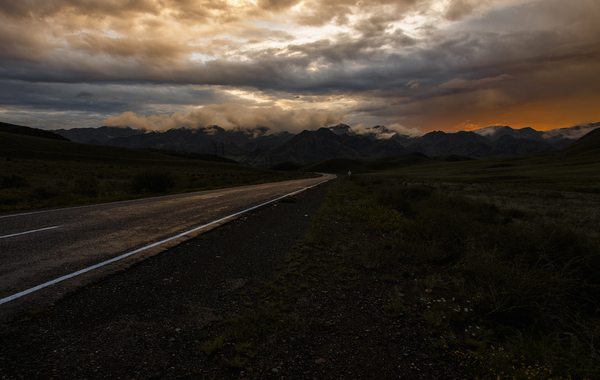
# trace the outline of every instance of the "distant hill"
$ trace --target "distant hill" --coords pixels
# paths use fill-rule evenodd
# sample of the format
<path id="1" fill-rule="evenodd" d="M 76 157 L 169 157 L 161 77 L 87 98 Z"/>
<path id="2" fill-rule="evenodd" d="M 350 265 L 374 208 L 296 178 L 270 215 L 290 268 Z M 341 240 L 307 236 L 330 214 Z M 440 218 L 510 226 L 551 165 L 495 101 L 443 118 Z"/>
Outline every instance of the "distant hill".
<path id="1" fill-rule="evenodd" d="M 228 157 L 237 161 L 258 149 L 267 149 L 278 146 L 291 139 L 294 135 L 287 132 L 276 134 L 268 134 L 268 128 L 226 130 L 217 126 L 211 126 L 194 129 L 181 128 L 164 131 L 159 131 L 148 132 L 127 127 L 112 127 L 105 126 L 98 128 L 81 128 L 66 130 L 57 130 L 56 132 L 77 142 L 132 148 L 147 148 L 210 154 Z"/>
<path id="2" fill-rule="evenodd" d="M 204 153 L 184 152 L 159 149 L 149 148 L 142 149 L 142 150 L 161 154 L 169 156 L 185 158 L 198 160 L 212 162 L 218 162 L 234 164 L 240 164 L 233 160 L 223 157 L 212 154 Z"/>
<path id="3" fill-rule="evenodd" d="M 595 122 L 597 123 L 592 123 L 570 127 L 571 128 L 561 128 L 547 131 L 543 132 L 543 136 L 546 141 L 555 144 L 560 141 L 567 140 L 571 140 L 571 142 L 578 139 L 582 137 L 591 131 L 600 127 L 600 122 Z"/>
<path id="4" fill-rule="evenodd" d="M 4 132 L 0 132 L 0 156 L 8 158 L 28 158 L 61 160 L 92 161 L 118 163 L 149 162 L 182 161 L 186 159 L 192 159 L 217 163 L 228 164 L 228 167 L 239 164 L 233 160 L 208 154 L 199 154 L 153 150 L 135 149 L 76 143 L 69 141 L 63 137 L 55 138 L 48 138 L 31 135 Z"/>
<path id="5" fill-rule="evenodd" d="M 507 135 L 516 138 L 521 138 L 540 141 L 553 145 L 558 148 L 562 148 L 583 136 L 587 133 L 596 128 L 600 127 L 600 122 L 575 126 L 567 128 L 562 128 L 546 131 L 537 131 L 531 128 L 514 129 L 508 126 L 493 126 L 472 131 L 489 139 L 495 141 Z"/>
<path id="6" fill-rule="evenodd" d="M 63 129 L 55 130 L 56 133 L 74 142 L 98 145 L 109 145 L 108 143 L 113 139 L 143 134 L 147 131 L 134 129 L 129 127 L 115 127 L 103 126 L 98 128 L 85 128 Z"/>
<path id="7" fill-rule="evenodd" d="M 365 158 L 355 159 L 346 159 L 342 158 L 332 159 L 310 164 L 302 168 L 301 171 L 318 172 L 339 173 L 344 175 L 349 172 L 353 174 L 357 174 L 380 171 L 397 169 L 410 166 L 431 164 L 436 162 L 436 161 L 420 153 L 410 153 L 399 156 L 384 157 L 376 159 Z"/>
<path id="8" fill-rule="evenodd" d="M 422 153 L 430 157 L 448 155 L 457 155 L 478 158 L 485 158 L 491 156 L 493 150 L 490 140 L 472 132 L 467 132 L 447 133 L 440 131 L 435 131 L 426 134 L 414 140 L 405 147 L 409 151 Z"/>
<path id="9" fill-rule="evenodd" d="M 491 155 L 493 157 L 502 157 L 506 156 L 530 154 L 557 150 L 557 148 L 550 144 L 544 142 L 526 138 L 516 138 L 507 134 L 490 144 L 493 148 Z"/>
<path id="10" fill-rule="evenodd" d="M 508 126 L 493 126 L 479 130 L 454 132 L 433 131 L 420 136 L 411 136 L 380 125 L 370 128 L 355 128 L 342 124 L 310 131 L 306 130 L 296 135 L 288 132 L 272 133 L 268 128 L 260 127 L 252 129 L 225 129 L 215 125 L 192 129 L 182 128 L 151 132 L 125 127 L 105 126 L 97 128 L 79 128 L 54 131 L 58 134 L 74 142 L 140 149 L 155 149 L 172 152 L 187 152 L 225 157 L 250 166 L 269 168 L 281 163 L 292 162 L 302 166 L 315 162 L 341 158 L 352 159 L 381 158 L 391 156 L 397 157 L 413 152 L 421 153 L 428 157 L 436 157 L 440 160 L 482 159 L 556 151 L 567 147 L 584 134 L 600 126 L 600 122 L 541 132 L 530 128 L 514 129 Z M 37 133 L 48 132 L 29 128 Z"/>
<path id="11" fill-rule="evenodd" d="M 305 130 L 280 146 L 270 149 L 258 150 L 247 156 L 242 162 L 251 165 L 269 167 L 281 162 L 286 162 L 290 161 L 305 164 L 316 161 L 320 161 L 337 158 L 356 158 L 379 157 L 406 154 L 406 149 L 399 144 L 392 140 L 372 140 L 366 137 L 346 134 L 336 134 L 328 128 L 321 128 L 315 131 Z"/>
<path id="12" fill-rule="evenodd" d="M 574 155 L 585 155 L 600 154 L 600 128 L 596 128 L 579 139 L 573 143 L 569 146 L 565 148 L 560 151 L 561 154 Z"/>
<path id="13" fill-rule="evenodd" d="M 51 131 L 44 130 L 40 129 L 0 122 L 0 132 L 16 134 L 43 138 L 64 141 L 70 141 L 69 139 Z"/>
<path id="14" fill-rule="evenodd" d="M 116 163 L 143 160 L 148 161 L 169 159 L 169 157 L 156 153 L 130 149 L 74 143 L 73 142 L 54 139 L 0 132 L 0 155 L 13 158 L 19 157 L 24 158 L 35 158 L 39 159 L 50 158 L 55 160 L 59 160 L 63 159 L 68 160 L 91 161 L 114 162 Z"/>
<path id="15" fill-rule="evenodd" d="M 481 129 L 472 131 L 472 132 L 485 137 L 492 141 L 495 141 L 505 136 L 509 136 L 515 138 L 522 138 L 541 141 L 543 138 L 543 132 L 540 132 L 528 127 L 520 129 L 514 129 L 508 126 L 492 126 L 485 128 Z"/>

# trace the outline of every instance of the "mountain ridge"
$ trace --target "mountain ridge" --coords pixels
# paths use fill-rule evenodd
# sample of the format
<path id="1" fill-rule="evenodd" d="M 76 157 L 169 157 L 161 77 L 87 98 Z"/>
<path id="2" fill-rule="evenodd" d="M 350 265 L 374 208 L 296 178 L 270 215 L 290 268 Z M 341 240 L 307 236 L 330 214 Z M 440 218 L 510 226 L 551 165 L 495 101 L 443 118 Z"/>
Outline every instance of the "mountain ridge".
<path id="1" fill-rule="evenodd" d="M 380 125 L 361 130 L 342 124 L 316 130 L 306 130 L 296 134 L 287 132 L 271 133 L 268 128 L 242 129 L 227 130 L 215 125 L 193 129 L 182 128 L 151 132 L 125 127 L 105 126 L 94 128 L 59 129 L 52 132 L 74 142 L 132 148 L 140 148 L 212 154 L 229 158 L 244 164 L 259 167 L 269 167 L 286 162 L 294 162 L 304 165 L 314 162 L 338 158 L 354 159 L 404 155 L 413 152 L 421 153 L 429 157 L 465 157 L 479 159 L 556 151 L 568 146 L 584 134 L 600 126 L 600 122 L 542 132 L 532 128 L 514 129 L 508 126 L 494 126 L 473 131 L 446 132 L 434 131 L 418 136 L 409 136 Z"/>

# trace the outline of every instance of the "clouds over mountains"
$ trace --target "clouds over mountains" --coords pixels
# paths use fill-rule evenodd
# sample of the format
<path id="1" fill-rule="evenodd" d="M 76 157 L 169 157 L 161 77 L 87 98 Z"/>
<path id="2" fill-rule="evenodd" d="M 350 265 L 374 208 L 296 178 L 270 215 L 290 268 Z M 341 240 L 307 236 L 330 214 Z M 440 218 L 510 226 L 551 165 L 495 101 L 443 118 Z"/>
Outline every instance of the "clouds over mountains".
<path id="1" fill-rule="evenodd" d="M 35 0 L 21 1 L 12 0 L 0 2 L 0 104 L 0 116 L 12 122 L 60 127 L 94 125 L 110 120 L 136 119 L 138 123 L 148 122 L 158 128 L 178 120 L 190 123 L 216 119 L 215 124 L 255 128 L 259 122 L 276 129 L 315 129 L 332 120 L 358 124 L 400 124 L 409 128 L 434 129 L 457 129 L 471 125 L 506 124 L 544 129 L 598 120 L 597 102 L 600 95 L 600 25 L 600 4 L 593 0 L 410 0 L 263 0 L 197 1 L 175 0 Z"/>

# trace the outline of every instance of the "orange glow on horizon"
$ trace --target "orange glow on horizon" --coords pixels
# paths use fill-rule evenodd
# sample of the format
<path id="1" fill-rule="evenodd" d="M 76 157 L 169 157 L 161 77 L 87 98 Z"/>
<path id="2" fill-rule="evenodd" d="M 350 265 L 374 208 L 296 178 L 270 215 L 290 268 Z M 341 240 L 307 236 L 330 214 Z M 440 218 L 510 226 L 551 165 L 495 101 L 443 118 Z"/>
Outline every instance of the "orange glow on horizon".
<path id="1" fill-rule="evenodd" d="M 465 120 L 459 111 L 454 115 L 445 115 L 433 118 L 431 123 L 427 123 L 427 128 L 419 128 L 425 133 L 436 130 L 451 131 L 458 131 L 463 130 L 470 131 L 498 125 L 503 126 L 509 126 L 514 129 L 520 129 L 528 127 L 541 131 L 570 127 L 582 124 L 600 122 L 600 98 L 585 98 L 567 101 L 560 99 L 543 102 L 537 102 L 525 105 L 516 105 L 494 113 L 484 110 L 477 112 L 468 112 L 469 119 Z"/>

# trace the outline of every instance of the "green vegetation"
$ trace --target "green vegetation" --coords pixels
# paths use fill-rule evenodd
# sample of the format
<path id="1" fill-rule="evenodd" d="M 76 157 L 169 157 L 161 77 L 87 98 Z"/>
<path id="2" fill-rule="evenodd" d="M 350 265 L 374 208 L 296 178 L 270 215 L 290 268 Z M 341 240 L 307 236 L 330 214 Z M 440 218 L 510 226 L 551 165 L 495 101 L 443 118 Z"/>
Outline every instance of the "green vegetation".
<path id="1" fill-rule="evenodd" d="M 306 177 L 308 174 L 255 169 L 237 164 L 199 160 L 193 155 L 176 155 L 172 152 L 160 152 L 80 144 L 69 142 L 0 132 L 0 212 L 47 207 L 60 207 L 123 200 L 161 194 L 168 194 L 254 184 Z"/>

